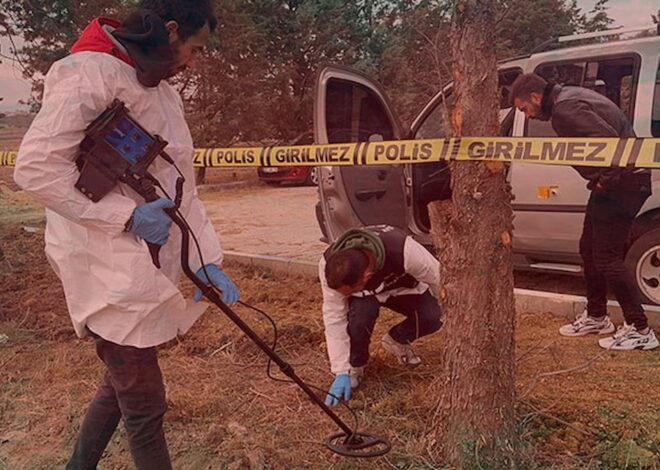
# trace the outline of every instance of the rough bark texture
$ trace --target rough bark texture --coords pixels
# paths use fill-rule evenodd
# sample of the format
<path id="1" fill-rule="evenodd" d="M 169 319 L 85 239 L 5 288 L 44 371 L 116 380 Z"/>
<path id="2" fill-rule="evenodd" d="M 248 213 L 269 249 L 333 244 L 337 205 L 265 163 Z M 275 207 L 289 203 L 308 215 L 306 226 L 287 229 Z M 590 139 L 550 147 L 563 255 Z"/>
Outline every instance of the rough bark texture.
<path id="1" fill-rule="evenodd" d="M 205 183 L 206 169 L 205 167 L 201 167 L 196 170 L 196 183 L 197 185 L 201 185 Z"/>
<path id="2" fill-rule="evenodd" d="M 441 437 L 444 452 L 451 464 L 459 468 L 508 468 L 516 466 L 516 447 L 514 414 L 515 394 L 515 371 L 514 340 L 515 318 L 511 256 L 512 216 L 510 188 L 505 179 L 505 166 L 499 163 L 454 162 L 451 168 L 453 197 L 451 202 L 436 202 L 429 205 L 434 242 L 440 254 L 441 268 L 441 300 L 444 311 L 443 345 L 444 349 L 444 374 L 438 389 L 440 400 L 433 422 Z M 496 13 L 493 0 L 460 0 L 455 2 L 452 26 L 452 43 L 454 86 L 456 101 L 451 116 L 455 136 L 477 136 L 498 135 L 498 92 L 493 30 Z"/>

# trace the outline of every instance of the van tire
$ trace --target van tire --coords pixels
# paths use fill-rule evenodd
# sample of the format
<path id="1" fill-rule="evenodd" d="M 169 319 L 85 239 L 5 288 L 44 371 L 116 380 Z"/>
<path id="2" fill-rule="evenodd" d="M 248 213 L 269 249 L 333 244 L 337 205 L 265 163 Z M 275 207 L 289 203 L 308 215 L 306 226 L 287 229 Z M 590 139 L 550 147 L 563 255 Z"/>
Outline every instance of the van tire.
<path id="1" fill-rule="evenodd" d="M 643 232 L 639 237 L 635 238 L 628 251 L 625 257 L 625 264 L 632 274 L 642 298 L 642 302 L 647 304 L 660 305 L 660 228 L 656 224 L 655 228 L 651 228 Z"/>

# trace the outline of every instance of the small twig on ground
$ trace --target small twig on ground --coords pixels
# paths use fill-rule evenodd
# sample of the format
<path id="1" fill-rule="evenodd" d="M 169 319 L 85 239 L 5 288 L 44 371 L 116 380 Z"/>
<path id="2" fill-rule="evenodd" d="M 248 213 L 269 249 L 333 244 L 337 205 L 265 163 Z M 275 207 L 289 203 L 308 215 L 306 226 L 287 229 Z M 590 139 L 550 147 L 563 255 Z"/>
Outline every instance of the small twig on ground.
<path id="1" fill-rule="evenodd" d="M 557 341 L 552 341 L 543 347 L 535 351 L 542 342 L 546 340 L 543 337 L 542 339 L 522 353 L 516 360 L 516 363 L 519 364 L 532 358 L 544 352 L 553 346 Z M 530 353 L 535 352 L 532 354 Z"/>
<path id="2" fill-rule="evenodd" d="M 212 357 L 221 352 L 231 345 L 233 344 L 233 340 L 230 340 L 212 352 L 211 352 L 209 356 Z"/>
<path id="3" fill-rule="evenodd" d="M 16 328 L 19 329 L 20 329 L 27 319 L 30 313 L 30 307 L 28 306 L 26 310 L 26 312 L 23 318 L 19 323 Z"/>
<path id="4" fill-rule="evenodd" d="M 566 374 L 580 371 L 585 369 L 589 367 L 597 360 L 606 354 L 610 350 L 607 349 L 594 356 L 586 362 L 578 366 L 554 371 L 541 373 L 536 375 L 533 380 L 530 386 L 520 395 L 521 399 L 527 396 L 538 384 L 543 378 Z"/>
<path id="5" fill-rule="evenodd" d="M 554 420 L 572 429 L 585 435 L 592 436 L 596 437 L 596 434 L 587 430 L 583 430 L 560 418 L 551 414 L 543 412 L 543 410 L 539 410 L 536 406 L 524 400 L 518 400 L 523 404 L 535 410 L 538 415 L 546 417 Z"/>
<path id="6" fill-rule="evenodd" d="M 564 399 L 564 397 L 560 395 L 549 405 L 542 409 L 541 412 L 546 413 L 547 413 L 551 412 L 556 404 L 560 402 Z M 538 415 L 538 412 L 534 411 L 525 415 L 522 417 L 523 421 L 536 415 Z"/>
<path id="7" fill-rule="evenodd" d="M 632 438 L 631 440 L 630 438 L 630 442 L 626 458 L 626 462 L 625 465 L 624 470 L 627 470 L 631 453 L 633 442 Z"/>
<path id="8" fill-rule="evenodd" d="M 399 466 L 392 463 L 387 456 L 383 456 L 383 458 L 392 469 L 396 469 L 395 470 L 400 468 Z"/>
<path id="9" fill-rule="evenodd" d="M 0 259 L 4 260 L 6 263 L 8 267 L 10 272 L 16 271 L 15 270 L 14 266 L 11 263 L 9 257 L 7 257 L 5 256 L 1 245 L 0 246 Z"/>
<path id="10" fill-rule="evenodd" d="M 14 356 L 10 357 L 5 361 L 1 363 L 0 364 L 0 370 L 4 368 L 5 365 L 9 363 L 16 358 L 16 353 Z"/>
<path id="11" fill-rule="evenodd" d="M 602 351 L 598 354 L 593 357 L 585 363 L 579 366 L 561 370 L 551 372 L 547 372 L 539 374 L 540 377 L 547 377 L 569 373 L 576 372 L 588 368 L 592 364 L 598 359 L 606 354 L 610 350 L 608 349 Z"/>
<path id="12" fill-rule="evenodd" d="M 250 387 L 249 390 L 253 393 L 270 401 L 275 401 L 272 396 L 267 395 L 260 392 Z"/>
<path id="13" fill-rule="evenodd" d="M 479 454 L 479 447 L 478 443 L 475 443 L 475 462 L 480 470 L 483 470 L 483 468 L 480 463 Z"/>

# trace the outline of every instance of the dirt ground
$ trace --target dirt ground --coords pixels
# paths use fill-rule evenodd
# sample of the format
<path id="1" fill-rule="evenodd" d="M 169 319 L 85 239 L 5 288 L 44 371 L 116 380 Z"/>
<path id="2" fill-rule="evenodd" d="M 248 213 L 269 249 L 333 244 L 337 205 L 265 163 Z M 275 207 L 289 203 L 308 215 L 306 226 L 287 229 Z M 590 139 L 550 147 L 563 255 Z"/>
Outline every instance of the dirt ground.
<path id="1" fill-rule="evenodd" d="M 394 363 L 375 342 L 366 381 L 355 393 L 350 403 L 357 413 L 361 429 L 389 436 L 394 448 L 386 457 L 360 461 L 337 457 L 323 447 L 323 439 L 337 429 L 295 386 L 270 381 L 265 374 L 266 357 L 214 307 L 183 337 L 160 348 L 160 360 L 166 382 L 169 408 L 166 418 L 166 434 L 176 469 L 445 469 L 437 449 L 433 421 L 438 400 L 442 333 L 420 340 L 417 346 L 426 364 L 411 372 Z M 0 335 L 7 335 L 0 340 L 0 469 L 61 469 L 68 457 L 86 407 L 104 372 L 88 340 L 78 340 L 73 333 L 59 283 L 43 256 L 42 211 L 21 194 L 4 190 L 0 195 Z M 526 468 L 589 469 L 660 469 L 660 352 L 602 353 L 594 338 L 566 339 L 556 335 L 562 319 L 531 312 L 519 312 L 517 330 L 518 384 L 518 422 L 529 459 Z M 320 311 L 320 287 L 316 282 L 228 264 L 227 269 L 241 289 L 243 301 L 267 311 L 277 321 L 280 337 L 278 351 L 293 364 L 301 377 L 325 390 L 330 384 Z M 133 468 L 121 425 L 102 459 L 101 468 L 126 469 Z M 269 324 L 254 312 L 240 307 L 236 310 L 266 338 L 273 338 Z M 373 338 L 378 338 L 398 319 L 395 313 L 385 312 Z M 192 293 L 192 286 L 184 281 L 182 291 Z M 338 412 L 349 423 L 351 418 L 344 409 Z"/>

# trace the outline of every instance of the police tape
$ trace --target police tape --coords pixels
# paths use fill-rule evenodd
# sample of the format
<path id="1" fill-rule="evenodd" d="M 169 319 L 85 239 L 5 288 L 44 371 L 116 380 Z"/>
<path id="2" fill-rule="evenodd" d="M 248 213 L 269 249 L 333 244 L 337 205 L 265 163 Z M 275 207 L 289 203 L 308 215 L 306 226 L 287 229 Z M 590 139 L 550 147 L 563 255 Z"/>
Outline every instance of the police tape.
<path id="1" fill-rule="evenodd" d="M 660 138 L 513 138 L 507 137 L 489 138 L 468 137 L 464 138 L 347 143 L 341 144 L 222 148 L 199 148 L 194 151 L 194 166 L 212 168 L 268 167 L 273 166 L 347 166 L 426 163 L 449 161 L 483 161 L 516 162 L 552 165 L 613 167 L 660 168 Z M 0 151 L 0 166 L 14 166 L 17 155 L 16 151 Z"/>

